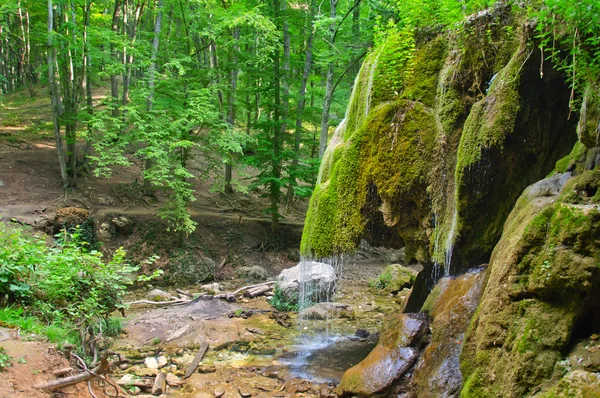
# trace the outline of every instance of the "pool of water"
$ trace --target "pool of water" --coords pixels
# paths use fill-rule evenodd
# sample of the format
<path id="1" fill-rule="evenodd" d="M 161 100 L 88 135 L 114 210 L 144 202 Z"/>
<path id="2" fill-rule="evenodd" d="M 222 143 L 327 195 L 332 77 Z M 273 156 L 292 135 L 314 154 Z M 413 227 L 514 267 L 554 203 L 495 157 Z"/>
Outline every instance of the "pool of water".
<path id="1" fill-rule="evenodd" d="M 278 358 L 278 362 L 290 368 L 290 376 L 321 383 L 332 382 L 338 384 L 346 370 L 363 360 L 375 346 L 377 342 L 375 338 L 360 339 L 355 336 L 341 336 L 314 336 L 304 339 L 302 344 L 293 347 L 291 351 Z"/>

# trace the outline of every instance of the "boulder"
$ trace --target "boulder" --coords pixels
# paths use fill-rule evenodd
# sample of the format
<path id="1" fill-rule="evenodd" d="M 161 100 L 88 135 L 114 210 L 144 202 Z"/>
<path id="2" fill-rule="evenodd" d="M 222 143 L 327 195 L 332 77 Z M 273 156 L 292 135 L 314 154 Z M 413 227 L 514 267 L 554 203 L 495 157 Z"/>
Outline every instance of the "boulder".
<path id="1" fill-rule="evenodd" d="M 311 261 L 302 261 L 295 266 L 288 269 L 283 269 L 277 279 L 277 286 L 285 297 L 289 299 L 297 298 L 299 293 L 301 283 L 305 285 L 304 290 L 307 294 L 306 301 L 313 302 L 329 301 L 335 291 L 337 278 L 334 270 L 331 265 L 323 263 Z"/>
<path id="2" fill-rule="evenodd" d="M 425 317 L 417 314 L 397 314 L 386 321 L 382 330 L 378 344 L 365 359 L 345 372 L 338 388 L 338 393 L 343 396 L 349 395 L 370 396 L 383 391 L 391 386 L 393 382 L 408 372 L 414 364 L 418 356 L 418 350 L 425 340 L 427 333 L 427 323 Z"/>
<path id="3" fill-rule="evenodd" d="M 114 218 L 110 221 L 114 226 L 118 234 L 123 235 L 128 235 L 133 231 L 134 223 L 130 220 L 127 218 L 123 216 L 119 216 L 119 217 Z"/>
<path id="4" fill-rule="evenodd" d="M 251 266 L 247 266 L 241 267 L 236 269 L 236 273 L 239 278 L 250 280 L 266 280 L 268 277 L 268 273 L 263 267 L 256 265 Z"/>

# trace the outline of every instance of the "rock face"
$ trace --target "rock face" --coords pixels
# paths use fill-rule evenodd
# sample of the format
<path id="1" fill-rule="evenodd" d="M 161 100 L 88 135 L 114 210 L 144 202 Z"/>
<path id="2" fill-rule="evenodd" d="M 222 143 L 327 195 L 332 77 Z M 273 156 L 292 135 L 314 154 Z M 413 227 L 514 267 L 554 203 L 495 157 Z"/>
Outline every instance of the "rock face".
<path id="1" fill-rule="evenodd" d="M 569 85 L 550 63 L 542 60 L 539 51 L 531 52 L 533 36 L 514 21 L 509 8 L 499 8 L 470 19 L 463 32 L 454 37 L 440 36 L 420 41 L 409 66 L 402 57 L 402 41 L 394 35 L 372 52 L 363 65 L 344 120 L 337 129 L 323 158 L 317 184 L 308 209 L 301 247 L 302 254 L 323 257 L 354 250 L 363 238 L 372 246 L 405 247 L 406 261 L 418 260 L 426 265 L 426 276 L 435 261 L 455 276 L 488 261 L 492 251 L 501 236 L 504 223 L 523 189 L 552 172 L 556 161 L 568 153 L 576 140 L 576 118 L 568 119 Z M 417 279 L 415 289 L 424 291 L 424 295 L 411 297 L 407 310 L 418 311 L 435 282 Z M 540 64 L 545 76 L 540 78 Z"/>
<path id="2" fill-rule="evenodd" d="M 345 372 L 338 388 L 338 393 L 343 396 L 349 396 L 356 395 L 368 397 L 376 393 L 381 392 L 390 387 L 392 383 L 406 373 L 414 364 L 418 355 L 418 350 L 423 343 L 427 332 L 427 323 L 424 317 L 410 314 L 399 314 L 388 320 L 382 329 L 378 344 L 365 359 Z"/>
<path id="3" fill-rule="evenodd" d="M 467 334 L 461 358 L 461 367 L 465 380 L 461 397 L 521 397 L 535 394 L 541 389 L 547 388 L 548 380 L 556 380 L 556 367 L 566 348 L 570 346 L 573 338 L 581 338 L 592 333 L 597 326 L 593 320 L 600 316 L 600 300 L 597 293 L 600 285 L 600 197 L 597 190 L 600 185 L 600 171 L 586 171 L 568 181 L 558 196 L 547 196 L 546 190 L 539 190 L 539 183 L 527 189 L 520 198 L 506 223 L 501 240 L 495 248 L 489 266 L 489 279 L 480 305 Z"/>
<path id="4" fill-rule="evenodd" d="M 422 311 L 429 314 L 431 318 L 431 341 L 422 354 L 415 368 L 413 376 L 414 389 L 417 397 L 458 397 L 462 386 L 462 375 L 460 369 L 459 358 L 465 333 L 479 302 L 484 286 L 486 268 L 476 268 L 458 277 L 446 277 L 441 279 L 432 291 L 424 305 Z"/>
<path id="5" fill-rule="evenodd" d="M 283 269 L 277 279 L 277 285 L 285 297 L 290 298 L 295 297 L 297 300 L 301 282 L 303 283 L 306 294 L 306 299 L 310 302 L 330 301 L 335 291 L 337 278 L 334 270 L 332 266 L 328 264 L 311 261 L 302 261 L 295 266 L 288 269 Z"/>

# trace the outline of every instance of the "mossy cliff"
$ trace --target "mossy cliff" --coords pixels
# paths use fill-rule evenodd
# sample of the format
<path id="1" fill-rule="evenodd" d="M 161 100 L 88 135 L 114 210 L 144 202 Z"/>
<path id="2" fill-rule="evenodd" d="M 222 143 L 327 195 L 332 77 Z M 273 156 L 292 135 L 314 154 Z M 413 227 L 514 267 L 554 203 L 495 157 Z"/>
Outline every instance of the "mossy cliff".
<path id="1" fill-rule="evenodd" d="M 459 33 L 444 33 L 415 42 L 403 32 L 394 35 L 383 45 L 373 50 L 359 73 L 344 122 L 338 127 L 322 162 L 319 180 L 310 202 L 301 247 L 302 254 L 319 258 L 354 250 L 362 238 L 375 246 L 406 247 L 407 259 L 421 261 L 431 267 L 434 262 L 440 263 L 456 275 L 487 260 L 502 231 L 502 226 L 519 195 L 525 187 L 548 174 L 556 161 L 570 151 L 576 138 L 576 120 L 568 117 L 569 86 L 550 64 L 544 63 L 544 78 L 539 75 L 541 60 L 531 37 L 532 33 L 515 21 L 509 9 L 502 8 L 481 15 L 465 24 Z"/>
<path id="2" fill-rule="evenodd" d="M 489 267 L 490 276 L 480 304 L 468 330 L 461 358 L 461 369 L 464 376 L 464 385 L 461 397 L 515 397 L 530 396 L 554 389 L 566 370 L 559 362 L 573 341 L 591 335 L 594 331 L 593 318 L 600 316 L 600 304 L 597 293 L 600 288 L 600 214 L 598 188 L 600 184 L 600 171 L 591 170 L 569 179 L 559 195 L 553 196 L 566 177 L 559 174 L 533 185 L 522 194 L 504 227 L 503 235 L 493 252 Z M 600 390 L 596 386 L 595 393 L 600 395 Z"/>

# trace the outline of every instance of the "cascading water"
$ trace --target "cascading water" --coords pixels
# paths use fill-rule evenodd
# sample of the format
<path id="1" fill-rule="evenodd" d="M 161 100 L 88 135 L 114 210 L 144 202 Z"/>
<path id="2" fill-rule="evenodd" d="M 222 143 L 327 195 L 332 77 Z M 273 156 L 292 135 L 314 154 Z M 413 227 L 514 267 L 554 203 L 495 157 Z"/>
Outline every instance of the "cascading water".
<path id="1" fill-rule="evenodd" d="M 341 344 L 351 344 L 346 349 L 347 353 L 342 355 L 348 359 L 348 352 L 361 357 L 355 363 L 365 357 L 372 347 L 353 347 L 353 343 L 336 331 L 333 326 L 331 310 L 325 310 L 325 319 L 316 320 L 307 318 L 307 309 L 319 302 L 335 302 L 337 285 L 322 284 L 315 282 L 313 273 L 315 261 L 309 258 L 302 257 L 300 263 L 301 273 L 298 304 L 299 308 L 298 322 L 300 330 L 300 346 L 293 362 L 288 363 L 297 375 L 307 378 L 318 379 L 325 376 L 312 374 L 307 369 L 317 353 L 321 353 L 327 360 L 332 352 Z M 327 184 L 333 164 L 335 150 L 345 144 L 346 129 L 357 129 L 363 124 L 367 117 L 371 108 L 371 94 L 375 73 L 380 52 L 370 54 L 363 64 L 355 80 L 352 92 L 344 118 L 337 127 L 322 159 L 317 179 L 317 185 Z M 322 259 L 318 259 L 318 263 L 322 263 L 332 267 L 337 281 L 342 279 L 345 259 L 343 255 Z"/>

